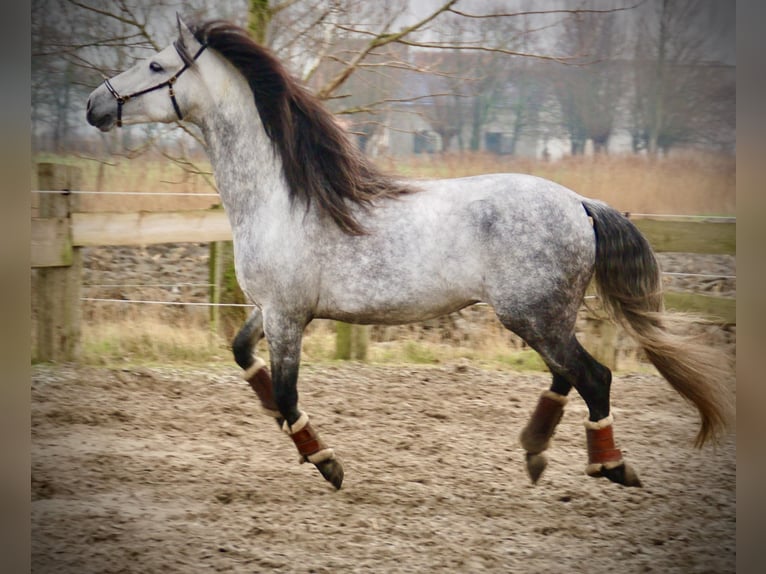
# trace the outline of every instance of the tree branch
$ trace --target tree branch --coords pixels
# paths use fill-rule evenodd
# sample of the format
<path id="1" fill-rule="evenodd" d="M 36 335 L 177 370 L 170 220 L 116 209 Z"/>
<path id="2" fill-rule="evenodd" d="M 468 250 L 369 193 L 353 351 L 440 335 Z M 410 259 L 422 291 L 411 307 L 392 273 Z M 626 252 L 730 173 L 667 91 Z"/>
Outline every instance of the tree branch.
<path id="1" fill-rule="evenodd" d="M 509 13 L 475 14 L 464 12 L 451 8 L 448 11 L 462 17 L 476 19 L 504 17 L 512 17 L 536 15 L 563 14 L 575 15 L 586 14 L 606 14 L 634 9 L 639 7 L 647 2 L 647 0 L 640 0 L 639 2 L 630 6 L 626 7 L 606 9 L 564 9 L 525 11 Z"/>
<path id="2" fill-rule="evenodd" d="M 490 47 L 481 45 L 463 44 L 444 44 L 417 42 L 401 39 L 400 38 L 399 43 L 409 46 L 425 48 L 442 49 L 496 53 L 514 56 L 524 57 L 569 64 L 578 57 L 575 56 L 559 57 L 523 52 L 497 47 Z M 580 62 L 579 65 L 585 65 Z"/>
<path id="3" fill-rule="evenodd" d="M 396 33 L 388 33 L 382 32 L 377 35 L 368 43 L 366 47 L 359 52 L 346 68 L 341 71 L 322 88 L 315 94 L 321 99 L 326 99 L 342 84 L 351 76 L 358 66 L 361 61 L 374 49 L 391 43 L 400 41 L 406 36 L 428 24 L 443 13 L 448 11 L 458 0 L 449 0 L 431 14 L 422 20 Z M 388 23 L 384 28 L 385 31 L 388 27 Z"/>
<path id="4" fill-rule="evenodd" d="M 145 38 L 154 51 L 160 51 L 161 47 L 157 43 L 147 31 L 145 23 L 141 23 L 133 16 L 132 12 L 124 2 L 120 3 L 124 12 L 131 16 L 130 18 L 125 17 L 115 13 L 86 4 L 77 0 L 66 0 L 71 4 L 79 8 L 90 11 L 102 16 L 114 19 L 120 22 L 138 29 L 139 33 L 135 35 Z"/>
<path id="5" fill-rule="evenodd" d="M 364 106 L 357 106 L 344 109 L 336 112 L 336 115 L 351 115 L 364 112 L 367 113 L 376 113 L 379 111 L 377 107 L 387 104 L 400 103 L 413 103 L 424 99 L 444 97 L 469 97 L 451 93 L 434 93 L 419 96 L 415 96 L 408 98 L 387 98 L 376 101 Z"/>

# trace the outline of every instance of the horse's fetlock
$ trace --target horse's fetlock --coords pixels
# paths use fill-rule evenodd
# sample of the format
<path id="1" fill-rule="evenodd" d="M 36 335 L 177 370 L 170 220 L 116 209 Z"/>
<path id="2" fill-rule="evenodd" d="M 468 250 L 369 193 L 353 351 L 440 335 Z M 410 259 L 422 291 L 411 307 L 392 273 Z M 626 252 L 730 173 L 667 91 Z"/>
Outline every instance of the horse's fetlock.
<path id="1" fill-rule="evenodd" d="M 282 429 L 285 433 L 291 436 L 295 433 L 297 433 L 302 430 L 308 425 L 309 421 L 308 415 L 301 411 L 299 417 L 290 425 L 287 420 L 284 421 Z"/>
<path id="2" fill-rule="evenodd" d="M 566 396 L 547 390 L 542 393 L 528 423 L 522 431 L 520 437 L 521 444 L 528 453 L 535 454 L 542 452 L 550 446 L 550 442 L 555 430 L 563 415 L 563 410 L 568 400 Z"/>
<path id="3" fill-rule="evenodd" d="M 316 431 L 312 426 L 306 413 L 301 412 L 300 416 L 291 426 L 286 420 L 283 424 L 283 431 L 291 437 L 301 457 L 302 461 L 307 461 L 316 464 L 334 458 L 334 451 L 323 442 Z"/>
<path id="4" fill-rule="evenodd" d="M 280 418 L 281 416 L 275 399 L 272 380 L 264 360 L 258 357 L 254 357 L 251 365 L 244 373 L 243 377 L 249 384 L 260 400 L 262 408 L 265 414 L 275 418 Z"/>
<path id="5" fill-rule="evenodd" d="M 325 479 L 331 483 L 336 489 L 340 489 L 344 475 L 343 466 L 337 458 L 333 449 L 327 446 L 321 439 L 311 424 L 308 415 L 301 411 L 298 419 L 291 425 L 285 420 L 281 429 L 293 440 L 299 454 L 299 463 L 309 462 L 315 465 Z"/>
<path id="6" fill-rule="evenodd" d="M 610 415 L 598 421 L 592 421 L 588 420 L 585 422 L 587 443 L 589 462 L 589 468 L 596 465 L 613 464 L 618 464 L 622 462 L 622 454 L 620 450 L 616 448 L 613 435 L 613 417 Z"/>
<path id="7" fill-rule="evenodd" d="M 614 482 L 628 486 L 641 486 L 641 482 L 633 468 L 625 463 L 622 453 L 615 445 L 613 434 L 613 417 L 610 415 L 598 421 L 585 421 L 588 452 L 588 464 L 586 468 L 586 474 L 593 477 L 604 477 Z"/>

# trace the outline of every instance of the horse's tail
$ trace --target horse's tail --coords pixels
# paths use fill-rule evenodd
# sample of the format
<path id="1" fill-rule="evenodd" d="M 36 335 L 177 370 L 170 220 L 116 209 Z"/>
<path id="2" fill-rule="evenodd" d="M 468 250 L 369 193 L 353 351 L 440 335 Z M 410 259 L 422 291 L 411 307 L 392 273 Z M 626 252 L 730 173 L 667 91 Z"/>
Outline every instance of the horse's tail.
<path id="1" fill-rule="evenodd" d="M 595 274 L 598 292 L 607 312 L 625 327 L 640 344 L 649 359 L 675 390 L 697 408 L 701 419 L 701 426 L 694 445 L 700 447 L 709 439 L 721 433 L 725 428 L 731 407 L 731 393 L 727 391 L 727 381 L 731 376 L 730 361 L 722 352 L 714 350 L 684 334 L 690 323 L 700 319 L 689 315 L 664 312 L 660 269 L 649 243 L 632 222 L 614 209 L 599 201 L 584 199 L 583 206 L 592 219 L 596 240 Z"/>

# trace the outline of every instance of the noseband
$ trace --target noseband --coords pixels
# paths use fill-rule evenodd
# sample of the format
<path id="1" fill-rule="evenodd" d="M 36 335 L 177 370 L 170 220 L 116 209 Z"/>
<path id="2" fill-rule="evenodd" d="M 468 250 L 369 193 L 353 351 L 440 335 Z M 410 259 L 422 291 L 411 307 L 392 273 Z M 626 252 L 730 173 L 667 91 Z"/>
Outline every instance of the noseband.
<path id="1" fill-rule="evenodd" d="M 109 79 L 104 80 L 105 85 L 117 102 L 117 120 L 116 125 L 122 128 L 122 106 L 129 100 L 163 88 L 167 86 L 169 95 L 174 109 L 179 120 L 183 120 L 183 115 L 176 99 L 173 86 L 182 73 L 186 71 L 205 49 L 208 45 L 202 45 L 191 60 L 187 61 L 177 43 L 174 43 L 174 47 L 185 63 L 176 73 L 165 81 L 159 84 L 143 90 L 127 95 L 120 95 L 112 85 Z"/>

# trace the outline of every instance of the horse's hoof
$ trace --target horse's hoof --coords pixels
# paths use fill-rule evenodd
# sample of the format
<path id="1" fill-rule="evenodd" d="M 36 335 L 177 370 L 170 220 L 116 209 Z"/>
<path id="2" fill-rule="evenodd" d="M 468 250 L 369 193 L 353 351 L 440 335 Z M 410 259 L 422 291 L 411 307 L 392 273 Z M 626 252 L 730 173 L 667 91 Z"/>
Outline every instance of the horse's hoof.
<path id="1" fill-rule="evenodd" d="M 343 466 L 337 458 L 332 458 L 321 462 L 316 463 L 316 467 L 325 479 L 333 485 L 336 490 L 340 490 L 344 476 Z"/>
<path id="2" fill-rule="evenodd" d="M 630 465 L 624 463 L 616 467 L 609 469 L 605 467 L 601 469 L 601 475 L 616 483 L 629 487 L 641 487 L 642 485 L 640 480 L 637 474 Z"/>
<path id="3" fill-rule="evenodd" d="M 547 459 L 543 454 L 539 453 L 536 454 L 526 453 L 526 461 L 527 471 L 533 484 L 536 484 L 545 469 L 547 465 Z"/>

